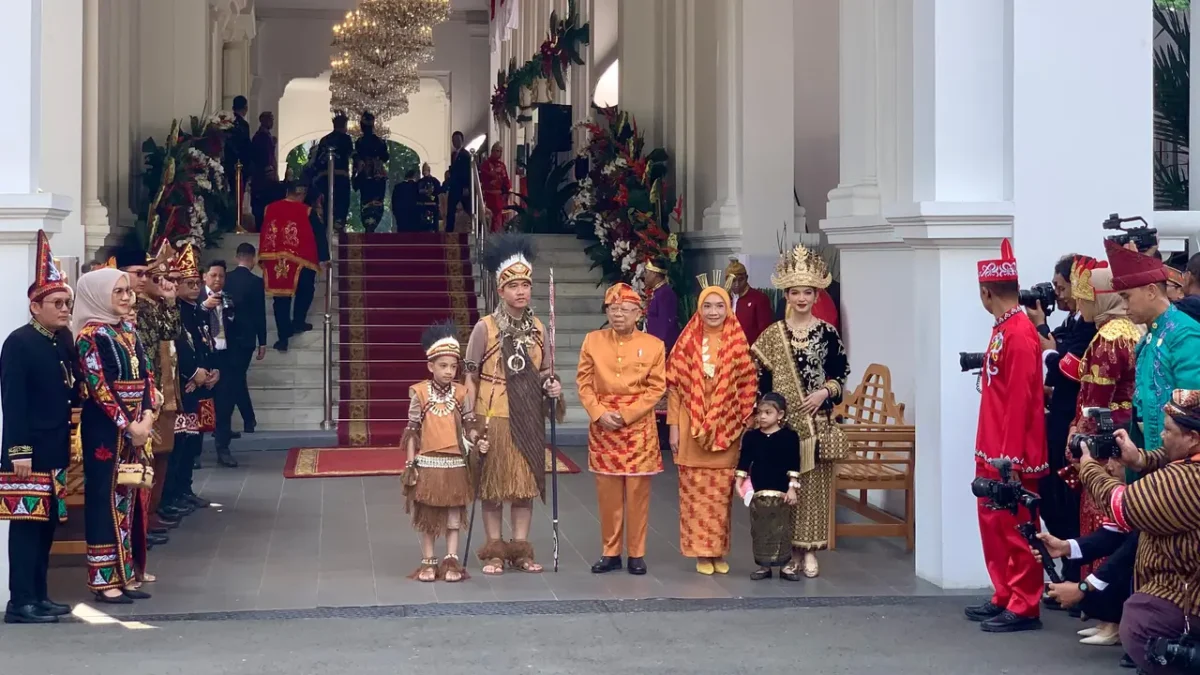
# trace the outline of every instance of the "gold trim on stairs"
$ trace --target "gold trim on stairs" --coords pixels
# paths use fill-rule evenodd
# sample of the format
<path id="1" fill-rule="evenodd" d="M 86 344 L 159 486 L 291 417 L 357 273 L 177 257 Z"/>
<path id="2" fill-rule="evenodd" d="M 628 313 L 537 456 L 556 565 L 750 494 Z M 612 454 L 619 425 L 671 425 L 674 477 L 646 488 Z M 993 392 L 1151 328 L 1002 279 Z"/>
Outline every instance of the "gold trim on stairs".
<path id="1" fill-rule="evenodd" d="M 349 325 L 346 332 L 349 337 L 349 358 L 350 398 L 347 440 L 351 446 L 366 446 L 369 442 L 367 411 L 369 396 L 369 384 L 366 378 L 366 329 L 363 323 L 364 307 L 362 274 L 364 269 L 362 250 L 360 246 L 346 246 L 349 275 L 347 293 L 345 297 L 348 304 L 347 315 Z"/>

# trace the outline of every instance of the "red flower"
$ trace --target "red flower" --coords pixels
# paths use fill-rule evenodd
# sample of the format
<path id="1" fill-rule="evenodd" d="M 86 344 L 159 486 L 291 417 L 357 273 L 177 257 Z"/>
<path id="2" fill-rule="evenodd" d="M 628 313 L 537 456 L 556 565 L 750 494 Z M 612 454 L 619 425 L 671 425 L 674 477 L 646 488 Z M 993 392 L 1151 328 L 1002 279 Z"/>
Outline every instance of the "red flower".
<path id="1" fill-rule="evenodd" d="M 628 189 L 623 183 L 619 188 L 615 201 L 622 206 L 627 206 L 629 197 Z"/>
<path id="2" fill-rule="evenodd" d="M 97 461 L 108 461 L 113 459 L 114 455 L 112 451 L 102 444 L 94 452 L 94 456 Z"/>

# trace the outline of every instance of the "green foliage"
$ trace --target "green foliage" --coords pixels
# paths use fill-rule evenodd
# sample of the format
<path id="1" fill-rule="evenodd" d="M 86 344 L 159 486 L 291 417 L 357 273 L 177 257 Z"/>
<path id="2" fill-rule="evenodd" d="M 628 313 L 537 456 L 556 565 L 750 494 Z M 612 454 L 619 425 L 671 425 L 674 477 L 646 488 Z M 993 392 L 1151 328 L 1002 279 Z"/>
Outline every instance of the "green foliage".
<path id="1" fill-rule="evenodd" d="M 1190 8 L 1190 0 L 1155 0 L 1156 9 L 1160 8 L 1170 10 L 1178 10 L 1185 11 Z"/>
<path id="2" fill-rule="evenodd" d="M 1163 9 L 1166 3 L 1160 0 L 1153 10 L 1156 24 L 1167 39 L 1155 48 L 1153 59 L 1154 97 L 1154 137 L 1160 144 L 1178 151 L 1178 160 L 1171 161 L 1157 152 L 1154 163 L 1155 198 L 1156 208 L 1166 210 L 1185 210 L 1189 208 L 1189 196 L 1187 159 L 1190 131 L 1190 27 L 1187 17 L 1181 13 Z"/>
<path id="3" fill-rule="evenodd" d="M 566 233 L 573 230 L 573 222 L 567 210 L 579 191 L 579 184 L 570 179 L 574 166 L 571 162 L 555 165 L 557 154 L 546 145 L 539 144 L 530 152 L 522 166 L 525 172 L 527 189 L 525 195 L 515 194 L 520 204 L 507 208 L 516 214 L 513 223 L 513 228 L 525 233 Z"/>
<path id="4" fill-rule="evenodd" d="M 410 170 L 420 171 L 422 160 L 414 150 L 398 142 L 387 140 L 389 156 L 388 169 L 388 185 L 385 195 L 384 214 L 377 231 L 396 230 L 391 215 L 391 195 L 393 186 L 403 180 L 406 173 Z M 309 160 L 309 155 L 319 142 L 311 141 L 294 147 L 289 153 L 286 159 L 288 170 L 295 181 L 300 179 Z M 364 232 L 361 215 L 361 198 L 357 191 L 351 190 L 350 210 L 347 225 L 348 232 Z"/>
<path id="5" fill-rule="evenodd" d="M 532 89 L 538 80 L 552 78 L 560 90 L 565 90 L 567 67 L 571 64 L 584 65 L 580 48 L 590 42 L 590 24 L 578 24 L 580 19 L 575 0 L 569 0 L 567 18 L 559 19 L 557 12 L 552 12 L 549 21 L 548 37 L 541 45 L 538 52 L 523 64 L 518 66 L 515 58 L 511 59 L 507 69 L 498 71 L 495 89 L 491 99 L 491 106 L 494 118 L 500 125 L 516 121 L 528 121 L 520 112 L 521 89 Z"/>

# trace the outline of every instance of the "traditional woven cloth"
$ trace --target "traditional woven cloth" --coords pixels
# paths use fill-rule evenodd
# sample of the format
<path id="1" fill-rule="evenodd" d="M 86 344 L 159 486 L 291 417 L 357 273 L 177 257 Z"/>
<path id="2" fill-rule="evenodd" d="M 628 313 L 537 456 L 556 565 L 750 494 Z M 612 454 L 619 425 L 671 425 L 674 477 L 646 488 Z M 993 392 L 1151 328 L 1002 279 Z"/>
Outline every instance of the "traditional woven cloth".
<path id="1" fill-rule="evenodd" d="M 756 564 L 762 566 L 785 565 L 791 560 L 792 507 L 786 504 L 784 492 L 766 490 L 755 492 L 749 507 L 751 528 L 752 551 Z"/>
<path id="2" fill-rule="evenodd" d="M 648 415 L 615 431 L 608 431 L 595 424 L 589 425 L 589 469 L 595 473 L 617 475 L 648 475 L 660 473 L 663 469 L 661 450 L 659 445 L 655 416 Z M 636 394 L 626 395 L 603 394 L 598 396 L 599 403 L 611 411 L 625 408 L 637 402 L 642 397 Z"/>
<path id="3" fill-rule="evenodd" d="M 684 328 L 667 364 L 667 386 L 683 394 L 691 424 L 690 431 L 703 448 L 716 452 L 727 450 L 739 439 L 755 403 L 757 384 L 756 371 L 744 333 L 734 313 L 727 293 L 719 287 L 710 287 L 702 290 L 697 303 L 698 308 L 708 295 L 717 295 L 724 299 L 728 311 L 721 329 L 719 350 L 713 354 L 706 354 L 705 324 L 698 309 Z M 706 396 L 705 377 L 714 380 L 711 396 Z"/>
<path id="4" fill-rule="evenodd" d="M 792 546 L 800 550 L 811 551 L 823 550 L 828 547 L 829 533 L 829 511 L 833 484 L 834 464 L 830 462 L 818 462 L 813 470 L 802 475 L 799 481 L 800 486 L 797 490 L 797 505 L 793 507 L 792 524 Z"/>
<path id="5" fill-rule="evenodd" d="M 680 542 L 681 552 L 685 557 L 722 558 L 728 553 L 730 545 L 730 525 L 734 477 L 734 468 L 707 469 L 679 466 L 680 508 Z"/>
<path id="6" fill-rule="evenodd" d="M 67 495 L 66 480 L 66 470 L 57 470 L 53 472 L 36 472 L 25 478 L 18 478 L 12 473 L 0 473 L 0 521 L 24 521 L 47 522 L 52 518 L 63 524 L 67 521 L 67 513 L 65 501 Z M 57 503 L 57 508 L 52 507 L 52 503 Z"/>

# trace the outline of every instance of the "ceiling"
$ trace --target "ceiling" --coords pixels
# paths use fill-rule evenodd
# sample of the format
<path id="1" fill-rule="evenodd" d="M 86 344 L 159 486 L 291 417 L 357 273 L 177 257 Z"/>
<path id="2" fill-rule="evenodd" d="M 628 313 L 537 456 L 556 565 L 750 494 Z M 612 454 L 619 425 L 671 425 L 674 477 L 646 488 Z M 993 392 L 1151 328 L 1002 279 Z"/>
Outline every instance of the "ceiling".
<path id="1" fill-rule="evenodd" d="M 295 9 L 308 11 L 319 10 L 333 10 L 344 11 L 352 9 L 356 6 L 356 0 L 254 0 L 254 4 L 257 10 L 282 10 Z M 489 0 L 450 0 L 451 9 L 457 11 L 488 10 L 490 6 Z"/>

